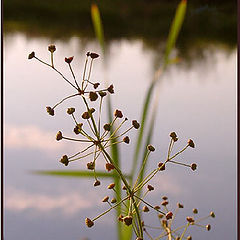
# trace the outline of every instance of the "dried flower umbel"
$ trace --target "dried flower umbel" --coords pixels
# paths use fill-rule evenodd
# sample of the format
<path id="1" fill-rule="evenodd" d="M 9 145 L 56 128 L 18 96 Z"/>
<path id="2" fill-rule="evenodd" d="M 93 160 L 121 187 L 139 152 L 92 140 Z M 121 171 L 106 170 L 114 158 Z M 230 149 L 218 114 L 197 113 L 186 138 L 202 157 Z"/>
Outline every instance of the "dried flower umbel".
<path id="1" fill-rule="evenodd" d="M 186 217 L 187 224 L 182 227 L 176 229 L 172 229 L 172 224 L 178 210 L 184 207 L 179 202 L 177 208 L 174 212 L 168 210 L 168 206 L 169 202 L 166 196 L 162 196 L 162 202 L 154 206 L 150 203 L 145 201 L 145 197 L 156 188 L 148 183 L 157 174 L 166 169 L 166 165 L 170 163 L 187 167 L 194 171 L 197 169 L 196 163 L 189 164 L 177 161 L 174 159 L 188 148 L 196 148 L 192 139 L 187 140 L 187 145 L 172 155 L 173 148 L 178 139 L 176 132 L 170 132 L 170 141 L 166 159 L 161 160 L 157 165 L 147 176 L 141 177 L 142 171 L 150 155 L 155 153 L 155 147 L 151 145 L 146 146 L 146 155 L 135 181 L 131 186 L 119 167 L 113 160 L 111 156 L 108 152 L 109 147 L 115 144 L 125 143 L 130 144 L 130 138 L 126 134 L 133 129 L 139 129 L 140 125 L 137 120 L 132 120 L 131 125 L 122 130 L 128 119 L 126 118 L 121 110 L 117 109 L 113 112 L 113 119 L 111 122 L 103 123 L 101 118 L 103 103 L 105 96 L 114 93 L 114 87 L 112 84 L 106 88 L 98 89 L 101 84 L 90 80 L 94 61 L 100 56 L 96 53 L 87 52 L 83 71 L 83 75 L 80 81 L 78 81 L 72 68 L 71 64 L 75 57 L 66 57 L 64 60 L 68 66 L 72 76 L 72 80 L 67 79 L 54 65 L 54 53 L 56 50 L 56 45 L 49 45 L 48 49 L 50 53 L 50 64 L 42 60 L 36 56 L 35 51 L 29 54 L 28 59 L 35 59 L 51 68 L 65 80 L 76 92 L 73 94 L 64 98 L 53 106 L 46 106 L 47 113 L 52 116 L 55 116 L 57 107 L 64 102 L 74 97 L 78 97 L 82 100 L 85 111 L 78 115 L 75 107 L 70 106 L 66 111 L 67 115 L 71 117 L 74 124 L 73 131 L 74 137 L 65 136 L 61 131 L 57 131 L 56 138 L 57 141 L 65 140 L 78 142 L 83 144 L 87 144 L 87 146 L 71 156 L 63 155 L 59 161 L 66 166 L 72 162 L 86 158 L 91 156 L 91 161 L 86 164 L 86 168 L 90 171 L 93 171 L 95 180 L 93 184 L 94 187 L 101 185 L 96 172 L 97 162 L 100 157 L 104 159 L 107 172 L 115 171 L 123 182 L 122 188 L 124 192 L 123 196 L 120 200 L 114 197 L 109 198 L 109 194 L 101 199 L 103 203 L 109 205 L 109 208 L 95 218 L 85 218 L 86 227 L 93 227 L 96 221 L 113 209 L 121 206 L 121 214 L 116 220 L 129 227 L 132 227 L 136 235 L 136 240 L 144 240 L 144 232 L 149 238 L 153 239 L 147 230 L 148 225 L 144 224 L 142 220 L 141 211 L 147 214 L 152 212 L 156 212 L 159 219 L 161 219 L 161 228 L 163 231 L 156 239 L 167 236 L 169 240 L 173 238 L 182 240 L 185 235 L 186 229 L 191 225 L 197 225 L 200 220 L 196 220 L 192 217 Z M 115 192 L 115 183 L 110 183 L 107 187 L 108 191 Z M 99 106 L 96 109 L 90 106 L 93 102 Z M 145 192 L 142 197 L 138 192 L 145 188 Z M 209 224 L 203 227 L 209 231 L 211 227 Z M 215 214 L 212 211 L 208 217 L 214 218 Z M 182 235 L 178 235 L 177 231 L 183 229 Z M 197 214 L 198 210 L 194 209 L 192 213 Z"/>

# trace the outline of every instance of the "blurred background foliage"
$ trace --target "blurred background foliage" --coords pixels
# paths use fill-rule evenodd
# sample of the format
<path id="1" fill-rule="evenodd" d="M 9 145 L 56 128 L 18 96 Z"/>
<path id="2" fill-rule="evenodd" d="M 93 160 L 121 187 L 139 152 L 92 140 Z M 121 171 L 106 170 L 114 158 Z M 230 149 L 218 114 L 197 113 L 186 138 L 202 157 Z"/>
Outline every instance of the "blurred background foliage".
<path id="1" fill-rule="evenodd" d="M 78 36 L 87 40 L 95 38 L 94 30 L 92 25 L 90 9 L 93 2 L 88 0 L 83 1 L 75 0 L 40 0 L 5 0 L 3 5 L 4 13 L 4 33 L 8 34 L 21 31 L 30 37 L 46 37 L 52 40 L 60 39 L 67 40 L 74 36 Z M 106 47 L 109 42 L 123 38 L 131 40 L 138 39 L 142 39 L 146 48 L 156 51 L 162 51 L 166 40 L 169 29 L 178 1 L 156 0 L 102 0 L 100 1 L 95 1 L 100 10 L 105 33 Z M 179 52 L 179 56 L 186 59 L 200 55 L 199 49 L 203 49 L 208 45 L 217 45 L 230 50 L 236 47 L 237 31 L 236 32 L 237 20 L 237 1 L 195 0 L 197 1 L 189 1 L 186 17 L 177 45 Z"/>

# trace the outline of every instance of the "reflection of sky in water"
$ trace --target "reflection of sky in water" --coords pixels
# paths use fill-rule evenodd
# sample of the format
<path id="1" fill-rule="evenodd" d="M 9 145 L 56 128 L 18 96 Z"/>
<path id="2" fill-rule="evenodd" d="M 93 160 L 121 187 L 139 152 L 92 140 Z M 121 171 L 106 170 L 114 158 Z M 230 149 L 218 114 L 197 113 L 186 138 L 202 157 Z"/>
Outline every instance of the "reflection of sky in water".
<path id="1" fill-rule="evenodd" d="M 112 229 L 114 215 L 110 214 L 99 220 L 94 228 L 90 230 L 83 225 L 85 216 L 93 217 L 106 207 L 101 205 L 100 201 L 107 192 L 105 187 L 110 181 L 105 180 L 99 189 L 88 190 L 93 180 L 49 177 L 32 175 L 28 171 L 43 169 L 66 169 L 56 161 L 62 154 L 75 152 L 78 145 L 70 143 L 56 143 L 54 139 L 56 131 L 61 130 L 70 134 L 72 123 L 65 113 L 68 103 L 62 105 L 53 119 L 45 113 L 45 106 L 52 105 L 64 96 L 72 93 L 70 88 L 50 69 L 34 61 L 27 61 L 27 54 L 33 50 L 41 58 L 48 58 L 47 47 L 49 40 L 25 39 L 21 34 L 5 38 L 5 141 L 6 145 L 5 156 L 5 209 L 5 233 L 7 239 L 75 239 L 79 240 L 86 236 L 92 239 L 114 239 L 114 231 L 105 232 L 106 225 Z M 211 223 L 214 229 L 208 234 L 202 229 L 192 229 L 194 239 L 236 239 L 236 232 L 236 114 L 236 52 L 229 54 L 221 50 L 208 51 L 203 62 L 196 62 L 190 69 L 173 67 L 162 77 L 158 88 L 159 96 L 159 104 L 153 143 L 157 149 L 150 158 L 149 169 L 166 156 L 169 132 L 176 131 L 180 139 L 177 143 L 175 151 L 184 145 L 188 138 L 193 138 L 197 144 L 195 150 L 189 149 L 181 156 L 186 162 L 198 162 L 198 171 L 193 172 L 188 169 L 173 165 L 168 165 L 168 170 L 155 178 L 152 183 L 158 191 L 153 192 L 151 200 L 154 205 L 159 204 L 161 195 L 168 195 L 174 206 L 177 201 L 183 202 L 186 207 L 182 216 L 191 215 L 191 208 L 198 207 L 201 216 L 207 215 L 213 209 L 218 217 L 213 221 L 208 221 L 203 224 Z M 152 53 L 143 52 L 141 41 L 130 42 L 126 41 L 112 43 L 108 64 L 107 77 L 114 84 L 116 92 L 112 98 L 115 107 L 121 109 L 131 119 L 139 118 L 145 93 L 151 79 L 151 70 Z M 65 56 L 76 55 L 73 64 L 77 75 L 81 73 L 84 60 L 84 53 L 89 50 L 100 52 L 94 43 L 84 44 L 73 38 L 67 43 L 57 42 L 56 65 L 68 75 L 68 70 L 63 60 Z M 101 58 L 95 62 L 92 79 L 99 80 L 105 79 Z M 127 163 L 131 158 L 133 151 L 130 146 L 123 145 L 121 149 L 124 168 L 127 172 Z M 81 163 L 77 161 L 67 169 L 85 168 L 86 160 Z M 146 216 L 146 223 L 150 219 L 154 222 L 151 215 Z M 130 136 L 133 142 L 136 135 L 132 132 Z M 77 102 L 73 101 L 71 106 L 77 106 Z"/>

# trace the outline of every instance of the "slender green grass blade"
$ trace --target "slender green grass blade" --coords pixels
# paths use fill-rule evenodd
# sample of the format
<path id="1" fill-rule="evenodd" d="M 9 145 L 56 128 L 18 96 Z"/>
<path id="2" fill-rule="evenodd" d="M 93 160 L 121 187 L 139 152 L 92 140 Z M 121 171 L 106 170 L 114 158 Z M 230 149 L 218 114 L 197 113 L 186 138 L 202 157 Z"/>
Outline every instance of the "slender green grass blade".
<path id="1" fill-rule="evenodd" d="M 100 12 L 98 7 L 96 4 L 92 4 L 91 7 L 91 15 L 94 28 L 95 34 L 101 47 L 104 58 L 106 58 L 105 53 L 105 42 L 103 25 L 102 24 Z M 111 146 L 111 156 L 113 160 L 118 167 L 120 167 L 119 153 L 119 149 L 117 145 L 116 146 L 115 144 Z M 121 182 L 119 177 L 115 176 L 114 175 L 115 189 L 115 197 L 119 202 L 121 199 Z M 112 112 L 111 99 L 108 97 L 107 101 L 108 117 L 109 122 L 112 122 Z M 118 220 L 117 224 L 118 234 L 118 238 L 119 240 L 123 239 L 122 236 L 122 228 L 121 230 L 122 224 Z M 118 216 L 121 214 L 121 210 L 120 206 L 116 208 L 116 216 Z M 115 130 L 111 129 L 111 133 Z"/>
<path id="2" fill-rule="evenodd" d="M 115 189 L 115 199 L 116 197 L 117 201 L 121 201 L 122 192 L 121 187 L 121 181 L 119 177 L 114 177 Z M 117 145 L 113 144 L 111 147 L 111 156 L 115 164 L 120 168 L 119 151 L 119 149 Z M 112 122 L 112 109 L 110 97 L 108 97 L 107 102 L 108 112 L 108 116 L 109 122 Z M 122 235 L 124 232 L 122 229 L 122 225 L 120 221 L 117 221 L 118 237 L 119 240 L 124 239 Z M 120 206 L 116 208 L 116 217 L 118 217 L 121 213 L 121 206 Z M 115 129 L 111 128 L 110 133 L 111 135 L 114 130 Z M 116 139 L 115 140 L 116 142 Z"/>
<path id="3" fill-rule="evenodd" d="M 166 68 L 168 64 L 169 60 L 169 56 L 171 52 L 174 47 L 182 25 L 185 16 L 186 10 L 187 1 L 186 0 L 182 0 L 179 4 L 176 11 L 170 30 L 167 41 L 165 54 L 164 57 L 164 65 L 162 70 L 163 72 Z M 144 102 L 141 120 L 141 125 L 140 130 L 138 134 L 137 142 L 134 154 L 132 169 L 131 173 L 131 177 L 133 180 L 135 170 L 137 167 L 140 151 L 141 146 L 143 138 L 144 131 L 145 129 L 145 125 L 152 97 L 154 88 L 158 80 L 159 79 L 153 78 L 146 95 Z M 151 139 L 153 128 L 153 124 L 151 124 L 151 129 L 150 129 L 148 134 L 147 141 L 149 143 Z M 152 119 L 153 122 L 155 117 L 155 113 Z M 146 164 L 143 170 L 143 174 L 146 167 Z M 144 158 L 146 153 L 145 151 L 144 155 L 143 160 Z"/>
<path id="4" fill-rule="evenodd" d="M 32 173 L 37 174 L 43 175 L 47 175 L 63 177 L 78 177 L 83 178 L 94 177 L 94 172 L 90 171 L 77 171 L 79 170 L 73 171 L 74 170 L 68 171 L 64 170 L 62 171 L 56 170 L 52 170 L 48 171 L 46 170 L 40 171 L 41 170 L 37 171 L 32 171 Z M 119 178 L 118 174 L 116 173 L 110 173 L 98 171 L 96 174 L 98 177 L 105 178 Z M 129 178 L 129 176 L 127 175 L 123 175 L 127 178 Z"/>
<path id="5" fill-rule="evenodd" d="M 183 21 L 186 13 L 187 2 L 186 0 L 182 0 L 179 4 L 176 11 L 175 16 L 172 23 L 168 37 L 164 58 L 164 62 L 163 71 L 165 70 L 168 65 L 172 63 L 173 62 L 169 61 L 169 56 L 172 50 L 175 46 L 176 41 L 182 26 Z M 153 112 L 151 117 L 150 128 L 147 135 L 146 141 L 144 147 L 146 148 L 147 145 L 150 144 L 152 137 L 156 117 L 158 102 L 158 98 L 156 98 L 157 100 L 154 105 Z M 140 176 L 140 181 L 142 181 L 145 171 L 147 164 L 148 163 L 146 163 Z M 154 80 L 149 89 L 149 93 L 151 89 L 151 92 L 154 85 L 155 81 Z M 145 151 L 142 158 L 142 162 L 143 162 L 147 153 L 146 149 Z M 141 191 L 139 191 L 139 195 L 141 195 Z M 149 105 L 149 101 L 147 104 Z M 147 107 L 149 106 L 144 105 Z"/>
<path id="6" fill-rule="evenodd" d="M 165 53 L 164 60 L 165 64 L 168 64 L 169 58 L 169 56 L 172 50 L 175 46 L 175 44 L 182 26 L 186 12 L 187 2 L 187 0 L 182 0 L 179 4 L 176 11 L 174 19 L 172 22 L 172 23 L 168 37 Z"/>
<path id="7" fill-rule="evenodd" d="M 93 3 L 91 6 L 91 13 L 92 21 L 95 33 L 96 36 L 102 49 L 103 53 L 105 52 L 105 47 L 104 34 L 103 27 L 99 10 L 97 5 Z"/>
<path id="8" fill-rule="evenodd" d="M 138 133 L 137 142 L 134 154 L 133 162 L 130 175 L 132 178 L 133 180 L 135 172 L 135 171 L 137 168 L 138 158 L 139 160 L 140 149 L 142 142 L 143 135 L 145 127 L 146 120 L 149 108 L 149 105 L 151 101 L 152 95 L 156 81 L 152 81 L 145 98 L 142 112 L 141 123 L 140 129 Z M 132 184 L 132 181 L 131 182 Z"/>
<path id="9" fill-rule="evenodd" d="M 150 128 L 145 142 L 144 146 L 146 146 L 150 144 L 151 142 L 151 140 L 153 133 L 155 122 L 156 116 L 156 112 L 158 111 L 154 111 L 154 112 L 151 119 L 150 124 Z M 142 182 L 147 164 L 148 160 L 143 167 L 143 169 L 140 175 L 139 182 Z M 141 165 L 142 163 L 143 165 L 143 162 L 146 156 L 147 152 L 147 148 L 145 147 L 145 150 L 143 156 Z M 138 195 L 140 196 L 141 194 L 141 190 L 140 190 Z"/>

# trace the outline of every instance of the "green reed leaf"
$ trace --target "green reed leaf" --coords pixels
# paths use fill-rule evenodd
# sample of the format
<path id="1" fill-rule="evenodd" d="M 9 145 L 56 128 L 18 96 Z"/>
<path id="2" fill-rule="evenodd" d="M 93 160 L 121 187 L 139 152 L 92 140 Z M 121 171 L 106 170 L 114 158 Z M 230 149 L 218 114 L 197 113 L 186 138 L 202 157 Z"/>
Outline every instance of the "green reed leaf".
<path id="1" fill-rule="evenodd" d="M 92 4 L 91 7 L 91 12 L 92 22 L 93 24 L 96 37 L 101 47 L 101 48 L 104 58 L 106 58 L 105 53 L 105 46 L 104 31 L 102 23 L 101 18 L 100 12 L 98 7 L 96 4 Z M 111 144 L 111 156 L 115 164 L 119 167 L 120 167 L 119 154 L 119 149 L 117 145 L 113 144 L 112 146 Z M 121 182 L 119 177 L 115 176 L 114 175 L 115 189 L 115 197 L 119 202 L 121 199 Z M 111 100 L 108 96 L 107 101 L 108 118 L 109 122 L 112 122 L 112 111 Z M 121 229 L 122 225 L 118 220 L 117 224 L 118 234 L 118 239 L 121 240 L 122 238 L 121 233 L 122 235 L 122 231 Z M 118 216 L 121 214 L 121 210 L 120 206 L 116 208 L 116 216 Z M 115 130 L 111 129 L 111 133 Z"/>
<path id="2" fill-rule="evenodd" d="M 63 171 L 57 170 L 42 170 L 44 171 L 38 170 L 40 171 L 32 171 L 32 173 L 37 174 L 43 175 L 47 175 L 63 177 L 78 177 L 83 178 L 94 177 L 94 172 L 90 171 L 86 171 L 70 170 L 61 170 Z M 105 178 L 119 178 L 118 174 L 116 173 L 110 173 L 99 171 L 95 173 L 98 177 Z M 127 178 L 129 178 L 129 176 L 127 175 L 123 175 Z"/>
<path id="3" fill-rule="evenodd" d="M 103 27 L 99 10 L 97 5 L 93 3 L 91 6 L 91 13 L 92 21 L 95 33 L 96 36 L 99 42 L 103 52 L 105 52 L 105 48 L 104 33 Z"/>
<path id="4" fill-rule="evenodd" d="M 182 0 L 179 4 L 176 11 L 174 19 L 172 22 L 170 30 L 168 37 L 166 48 L 165 52 L 164 59 L 165 64 L 168 64 L 169 58 L 169 56 L 172 50 L 175 46 L 176 41 L 182 26 L 186 12 L 187 2 L 187 0 Z"/>
<path id="5" fill-rule="evenodd" d="M 185 16 L 186 10 L 187 1 L 186 0 L 182 0 L 179 4 L 176 11 L 175 16 L 172 22 L 167 41 L 165 53 L 164 58 L 164 64 L 162 69 L 162 73 L 165 70 L 169 62 L 169 56 L 174 47 L 182 25 Z M 131 177 L 132 179 L 134 177 L 135 169 L 137 169 L 137 166 L 139 159 L 140 150 L 143 138 L 144 131 L 150 104 L 153 95 L 153 91 L 155 86 L 159 79 L 158 79 L 154 76 L 152 81 L 148 89 L 147 94 L 145 98 L 142 113 L 141 122 L 141 126 L 139 131 L 138 134 L 137 142 L 134 154 L 133 162 L 132 166 Z M 150 142 L 152 134 L 153 129 L 153 125 L 151 123 L 151 128 L 149 131 L 147 138 L 147 144 Z M 144 152 L 144 155 L 142 159 L 146 158 L 145 157 L 146 152 Z M 154 119 L 156 114 L 155 113 L 152 121 L 154 122 Z M 143 175 L 146 166 L 146 164 L 143 170 Z M 147 145 L 143 146 L 146 148 Z"/>
<path id="6" fill-rule="evenodd" d="M 156 81 L 152 81 L 152 82 L 148 90 L 147 94 L 145 98 L 142 112 L 141 123 L 140 129 L 138 133 L 137 143 L 135 149 L 133 162 L 132 166 L 132 170 L 130 176 L 133 178 L 135 174 L 135 172 L 137 168 L 138 158 L 139 160 L 140 149 L 142 142 L 143 135 L 145 127 L 146 120 L 149 108 L 149 106 L 152 96 L 152 94 Z"/>

